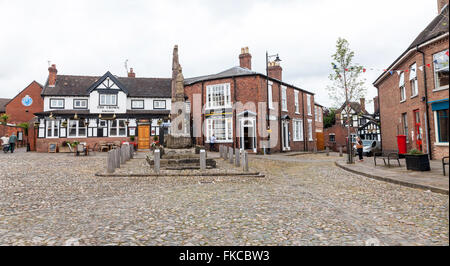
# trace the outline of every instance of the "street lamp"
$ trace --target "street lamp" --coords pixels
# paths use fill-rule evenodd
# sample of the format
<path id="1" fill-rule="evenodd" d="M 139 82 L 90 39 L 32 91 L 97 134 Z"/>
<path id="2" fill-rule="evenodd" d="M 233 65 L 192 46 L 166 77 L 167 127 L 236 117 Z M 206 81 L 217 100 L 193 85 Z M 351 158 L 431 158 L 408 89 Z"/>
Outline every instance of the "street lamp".
<path id="1" fill-rule="evenodd" d="M 268 139 L 267 145 L 268 145 L 267 149 L 267 153 L 270 154 L 270 131 L 271 133 L 270 126 L 270 119 L 269 100 L 269 81 L 268 77 L 269 75 L 268 71 L 269 61 L 270 58 L 276 57 L 274 61 L 275 62 L 280 62 L 281 60 L 278 54 L 272 55 L 268 55 L 268 53 L 266 50 L 266 80 L 267 100 L 267 128 L 268 136 L 267 141 Z"/>

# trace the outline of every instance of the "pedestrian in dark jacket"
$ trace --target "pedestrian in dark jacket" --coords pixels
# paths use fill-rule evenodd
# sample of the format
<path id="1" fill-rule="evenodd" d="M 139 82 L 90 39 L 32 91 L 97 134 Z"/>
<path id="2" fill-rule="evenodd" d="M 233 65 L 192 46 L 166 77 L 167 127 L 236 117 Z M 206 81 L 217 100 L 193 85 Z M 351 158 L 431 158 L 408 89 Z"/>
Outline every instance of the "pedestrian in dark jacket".
<path id="1" fill-rule="evenodd" d="M 15 146 L 17 139 L 17 135 L 16 137 L 15 133 L 12 133 L 12 134 L 9 139 L 10 150 L 12 154 L 14 152 Z"/>
<path id="2" fill-rule="evenodd" d="M 362 162 L 363 160 L 363 144 L 362 140 L 358 137 L 357 140 L 357 142 L 356 146 L 359 157 L 359 161 Z"/>

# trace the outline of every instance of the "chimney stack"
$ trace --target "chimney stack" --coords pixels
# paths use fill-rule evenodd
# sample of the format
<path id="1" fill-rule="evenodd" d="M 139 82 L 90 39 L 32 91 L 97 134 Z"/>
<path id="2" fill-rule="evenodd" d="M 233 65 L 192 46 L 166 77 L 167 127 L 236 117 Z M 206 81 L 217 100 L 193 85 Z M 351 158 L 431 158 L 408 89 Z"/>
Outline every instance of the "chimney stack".
<path id="1" fill-rule="evenodd" d="M 440 14 L 445 5 L 449 4 L 449 0 L 437 0 L 438 15 L 439 14 Z"/>
<path id="2" fill-rule="evenodd" d="M 280 62 L 269 62 L 268 69 L 268 75 L 269 77 L 277 79 L 281 81 L 282 79 L 282 69 L 279 63 Z"/>
<path id="3" fill-rule="evenodd" d="M 240 67 L 249 69 L 250 71 L 251 69 L 251 59 L 252 57 L 250 53 L 249 52 L 249 48 L 247 47 L 243 47 L 245 48 L 241 48 L 241 54 L 239 55 Z"/>
<path id="4" fill-rule="evenodd" d="M 48 68 L 49 73 L 48 80 L 48 86 L 53 87 L 55 86 L 56 82 L 57 72 L 56 65 L 54 64 L 52 64 L 51 67 Z"/>
<path id="5" fill-rule="evenodd" d="M 130 71 L 128 73 L 128 77 L 135 78 L 135 73 L 133 72 L 133 68 L 130 68 Z"/>
<path id="6" fill-rule="evenodd" d="M 362 110 L 365 110 L 365 98 L 360 98 L 360 105 Z"/>
<path id="7" fill-rule="evenodd" d="M 377 96 L 373 98 L 374 104 L 374 113 L 379 113 L 379 107 L 378 96 Z"/>

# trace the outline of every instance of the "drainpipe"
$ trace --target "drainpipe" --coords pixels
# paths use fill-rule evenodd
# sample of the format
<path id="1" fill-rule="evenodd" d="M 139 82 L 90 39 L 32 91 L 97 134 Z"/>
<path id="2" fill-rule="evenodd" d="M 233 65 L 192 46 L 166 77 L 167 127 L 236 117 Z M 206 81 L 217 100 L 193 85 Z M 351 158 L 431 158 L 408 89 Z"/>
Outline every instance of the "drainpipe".
<path id="1" fill-rule="evenodd" d="M 235 124 L 233 127 L 233 148 L 234 150 L 237 148 L 237 144 L 236 131 L 237 126 L 236 126 L 238 123 L 236 115 L 236 108 L 232 108 L 232 118 L 235 123 Z M 236 85 L 237 87 L 236 78 L 234 75 L 232 78 L 233 79 L 234 87 L 234 104 L 236 104 L 236 92 L 237 90 Z"/>
<path id="2" fill-rule="evenodd" d="M 304 147 L 304 151 L 307 151 L 307 146 L 305 130 L 305 116 L 304 101 L 304 97 L 305 95 L 303 91 L 302 94 L 302 115 L 303 123 L 302 121 L 303 139 Z"/>
<path id="3" fill-rule="evenodd" d="M 426 76 L 426 72 L 425 55 L 423 51 L 419 50 L 418 45 L 416 47 L 416 51 L 422 54 L 422 63 L 424 67 L 423 68 L 424 80 L 425 100 L 426 123 L 427 131 L 426 137 L 427 141 L 427 149 L 430 161 L 432 158 L 432 154 L 431 150 L 429 137 L 430 135 L 430 129 L 428 107 L 428 98 Z"/>
<path id="4" fill-rule="evenodd" d="M 204 111 L 204 105 L 203 101 L 204 93 L 204 81 L 202 81 L 201 90 L 201 125 L 202 145 L 205 146 L 205 142 L 204 135 L 205 134 L 204 129 L 205 120 Z"/>
<path id="5" fill-rule="evenodd" d="M 377 93 L 378 109 L 379 107 L 378 112 L 379 118 L 378 123 L 379 121 L 380 137 L 380 143 L 381 149 L 383 149 L 383 145 L 382 147 L 383 142 L 382 142 L 383 140 L 381 130 L 381 112 L 380 103 L 379 88 L 377 88 Z"/>

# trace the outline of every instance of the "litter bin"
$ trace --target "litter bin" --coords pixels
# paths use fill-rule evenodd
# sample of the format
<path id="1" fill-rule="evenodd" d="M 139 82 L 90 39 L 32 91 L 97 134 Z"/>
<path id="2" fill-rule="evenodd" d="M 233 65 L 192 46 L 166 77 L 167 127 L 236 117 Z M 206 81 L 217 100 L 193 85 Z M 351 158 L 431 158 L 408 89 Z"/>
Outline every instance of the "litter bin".
<path id="1" fill-rule="evenodd" d="M 406 136 L 404 135 L 399 135 L 397 136 L 397 140 L 398 150 L 399 154 L 405 154 L 407 153 Z"/>

